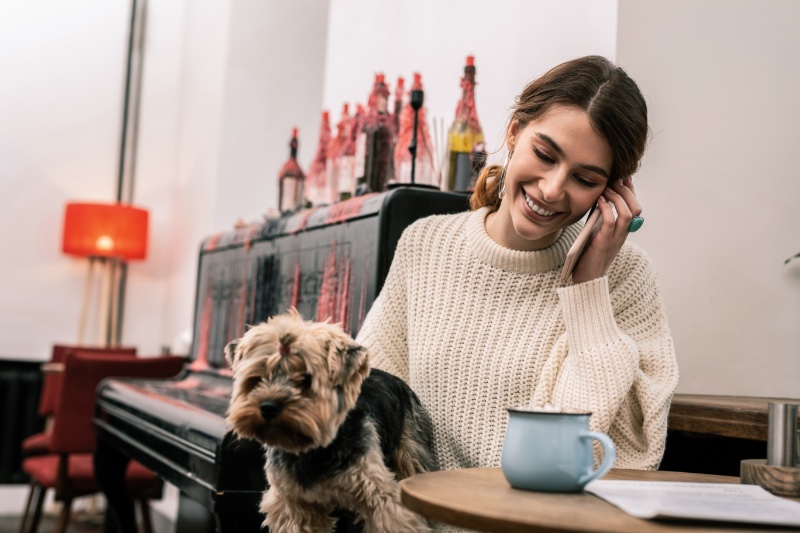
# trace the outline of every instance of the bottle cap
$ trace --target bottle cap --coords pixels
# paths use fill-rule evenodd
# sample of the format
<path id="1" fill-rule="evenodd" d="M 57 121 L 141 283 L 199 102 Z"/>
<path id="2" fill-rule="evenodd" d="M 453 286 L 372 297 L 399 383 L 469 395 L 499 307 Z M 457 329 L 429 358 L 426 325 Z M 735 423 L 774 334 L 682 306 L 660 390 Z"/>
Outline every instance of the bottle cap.
<path id="1" fill-rule="evenodd" d="M 297 137 L 298 132 L 298 128 L 296 127 L 295 126 L 292 130 L 292 137 L 295 138 Z"/>
<path id="2" fill-rule="evenodd" d="M 384 74 L 380 73 L 378 74 L 376 74 L 375 81 L 377 83 L 385 83 L 385 79 Z"/>
<path id="3" fill-rule="evenodd" d="M 474 66 L 474 56 L 472 55 L 468 55 L 466 58 L 466 66 Z"/>
<path id="4" fill-rule="evenodd" d="M 412 91 L 414 89 L 421 89 L 421 74 L 415 72 L 413 75 L 414 79 L 412 87 Z"/>
<path id="5" fill-rule="evenodd" d="M 323 122 L 329 122 L 329 111 L 325 110 L 323 110 L 322 113 L 322 118 Z"/>
<path id="6" fill-rule="evenodd" d="M 403 77 L 398 77 L 397 81 L 397 85 L 398 89 L 402 89 L 404 86 L 404 81 L 405 81 Z"/>
<path id="7" fill-rule="evenodd" d="M 344 103 L 342 109 L 342 113 L 343 115 L 347 115 L 349 112 L 349 105 L 348 103 Z"/>

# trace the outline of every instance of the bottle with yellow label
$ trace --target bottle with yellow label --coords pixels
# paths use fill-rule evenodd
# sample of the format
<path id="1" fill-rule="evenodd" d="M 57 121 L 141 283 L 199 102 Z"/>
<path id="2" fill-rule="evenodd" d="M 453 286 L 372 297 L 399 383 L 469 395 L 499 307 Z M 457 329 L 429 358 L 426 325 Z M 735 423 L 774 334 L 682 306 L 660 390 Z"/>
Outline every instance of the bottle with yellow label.
<path id="1" fill-rule="evenodd" d="M 449 151 L 447 181 L 444 188 L 450 191 L 468 191 L 474 179 L 474 172 L 470 157 L 476 144 L 482 143 L 484 139 L 481 127 L 476 113 L 474 94 L 476 70 L 474 64 L 474 56 L 467 56 L 464 71 L 464 76 L 461 81 L 462 96 L 457 106 L 454 122 L 449 132 Z"/>

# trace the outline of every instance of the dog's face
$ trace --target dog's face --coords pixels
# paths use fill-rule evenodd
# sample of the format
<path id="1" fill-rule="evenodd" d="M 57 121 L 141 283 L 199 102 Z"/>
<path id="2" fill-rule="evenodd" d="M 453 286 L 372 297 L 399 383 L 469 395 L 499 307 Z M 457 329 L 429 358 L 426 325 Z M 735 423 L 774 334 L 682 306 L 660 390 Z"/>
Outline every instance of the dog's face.
<path id="1" fill-rule="evenodd" d="M 295 454 L 331 444 L 347 414 L 355 405 L 363 381 L 369 372 L 368 351 L 357 343 L 336 324 L 303 321 L 297 312 L 293 310 L 251 328 L 243 337 L 230 343 L 225 349 L 226 358 L 234 373 L 233 390 L 227 419 L 238 436 L 252 439 Z"/>

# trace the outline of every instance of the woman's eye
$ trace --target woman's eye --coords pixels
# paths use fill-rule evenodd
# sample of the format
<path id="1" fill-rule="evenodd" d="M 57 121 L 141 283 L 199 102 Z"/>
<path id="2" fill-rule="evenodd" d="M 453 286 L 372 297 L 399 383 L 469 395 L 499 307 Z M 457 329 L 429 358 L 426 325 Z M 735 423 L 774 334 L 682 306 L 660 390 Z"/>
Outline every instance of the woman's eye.
<path id="1" fill-rule="evenodd" d="M 597 186 L 597 183 L 591 180 L 585 178 L 579 175 L 575 175 L 575 178 L 578 183 L 586 187 L 592 188 Z"/>
<path id="2" fill-rule="evenodd" d="M 549 164 L 551 164 L 555 163 L 555 160 L 537 148 L 534 147 L 534 151 L 538 158 L 545 162 Z"/>

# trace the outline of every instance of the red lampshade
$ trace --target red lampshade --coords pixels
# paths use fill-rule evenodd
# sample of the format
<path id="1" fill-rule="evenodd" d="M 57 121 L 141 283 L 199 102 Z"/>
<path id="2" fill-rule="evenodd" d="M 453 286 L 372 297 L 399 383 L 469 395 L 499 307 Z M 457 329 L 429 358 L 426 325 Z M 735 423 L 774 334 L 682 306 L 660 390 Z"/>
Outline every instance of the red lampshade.
<path id="1" fill-rule="evenodd" d="M 126 260 L 144 259 L 146 255 L 148 235 L 148 212 L 143 209 L 121 204 L 68 203 L 66 207 L 62 246 L 62 251 L 67 254 L 82 256 L 120 257 Z"/>

